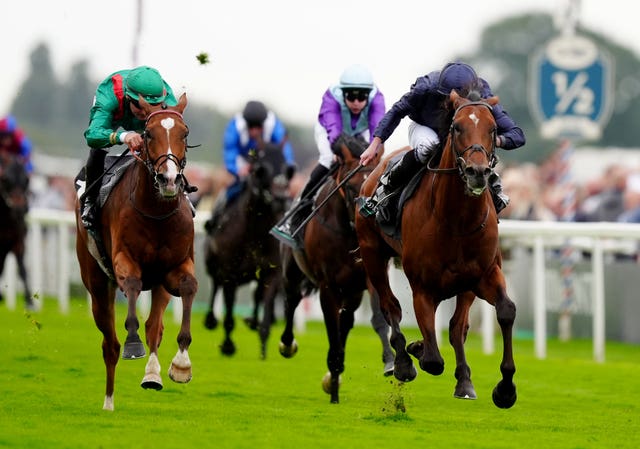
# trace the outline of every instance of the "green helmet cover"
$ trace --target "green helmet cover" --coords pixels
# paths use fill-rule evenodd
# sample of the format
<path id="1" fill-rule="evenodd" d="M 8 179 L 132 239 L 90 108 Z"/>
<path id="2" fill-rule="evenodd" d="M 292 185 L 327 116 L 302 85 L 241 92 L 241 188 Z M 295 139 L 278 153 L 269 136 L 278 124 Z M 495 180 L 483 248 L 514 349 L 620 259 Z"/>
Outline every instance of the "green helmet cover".
<path id="1" fill-rule="evenodd" d="M 131 70 L 127 76 L 125 85 L 126 95 L 137 101 L 141 95 L 149 104 L 157 104 L 163 102 L 167 96 L 167 92 L 164 86 L 164 81 L 156 69 L 146 66 L 141 66 Z"/>

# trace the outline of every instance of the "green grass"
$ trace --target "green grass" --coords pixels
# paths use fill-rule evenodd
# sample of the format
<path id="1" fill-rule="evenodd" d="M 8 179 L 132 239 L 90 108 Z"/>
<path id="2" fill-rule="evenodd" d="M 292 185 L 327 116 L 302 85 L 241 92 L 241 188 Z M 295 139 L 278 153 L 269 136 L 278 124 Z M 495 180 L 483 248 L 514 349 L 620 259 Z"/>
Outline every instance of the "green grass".
<path id="1" fill-rule="evenodd" d="M 491 391 L 499 379 L 500 341 L 496 341 L 497 355 L 482 355 L 480 336 L 470 335 L 466 350 L 478 396 L 475 402 L 453 399 L 455 356 L 447 343 L 441 349 L 446 365 L 444 374 L 436 378 L 421 371 L 415 381 L 403 385 L 382 376 L 381 350 L 376 334 L 368 327 L 356 327 L 349 338 L 340 404 L 331 404 L 319 384 L 326 370 L 327 339 L 322 323 L 309 323 L 306 332 L 297 336 L 301 351 L 291 360 L 278 355 L 277 345 L 283 322 L 278 322 L 273 330 L 267 360 L 258 360 L 258 336 L 238 320 L 234 335 L 239 350 L 233 358 L 222 357 L 218 349 L 223 330 L 205 331 L 200 311 L 193 316 L 191 356 L 194 379 L 187 385 L 172 383 L 165 372 L 176 350 L 177 326 L 168 312 L 163 344 L 160 350 L 164 388 L 160 393 L 139 388 L 146 360 L 120 361 L 117 368 L 114 412 L 102 411 L 105 376 L 100 346 L 102 338 L 89 314 L 84 300 L 73 301 L 69 315 L 60 315 L 56 304 L 48 299 L 42 312 L 29 314 L 0 307 L 0 448 L 235 448 L 268 449 L 420 447 L 425 448 L 636 448 L 640 442 L 640 375 L 640 347 L 607 342 L 607 363 L 593 362 L 590 341 L 548 342 L 548 360 L 536 360 L 531 340 L 515 341 L 517 403 L 509 410 L 499 409 L 492 404 Z M 119 305 L 117 317 L 118 334 L 123 342 L 125 309 Z M 407 339 L 417 339 L 417 329 L 408 329 Z"/>

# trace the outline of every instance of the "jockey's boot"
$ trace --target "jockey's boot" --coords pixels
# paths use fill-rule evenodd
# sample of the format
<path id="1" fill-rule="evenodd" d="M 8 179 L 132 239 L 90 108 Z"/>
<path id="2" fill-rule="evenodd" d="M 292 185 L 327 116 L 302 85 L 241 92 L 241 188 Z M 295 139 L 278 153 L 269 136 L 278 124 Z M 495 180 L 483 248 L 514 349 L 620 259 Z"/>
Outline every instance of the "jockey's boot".
<path id="1" fill-rule="evenodd" d="M 307 183 L 301 192 L 300 199 L 294 206 L 294 210 L 289 219 L 279 226 L 275 226 L 271 229 L 270 233 L 280 241 L 294 248 L 301 248 L 301 231 L 293 235 L 293 233 L 311 213 L 313 204 L 311 198 L 323 183 L 330 170 L 319 163 L 313 170 Z"/>
<path id="2" fill-rule="evenodd" d="M 85 189 L 82 213 L 81 218 L 83 225 L 86 229 L 95 229 L 98 214 L 97 199 L 100 188 L 99 180 L 104 172 L 104 164 L 107 153 L 107 151 L 103 149 L 91 148 L 85 168 Z"/>
<path id="3" fill-rule="evenodd" d="M 360 206 L 359 213 L 365 218 L 375 214 L 379 204 L 382 200 L 404 186 L 420 169 L 423 165 L 417 158 L 415 154 L 415 150 L 410 150 L 404 154 L 401 160 L 394 165 L 389 171 L 387 175 L 380 176 L 380 184 L 373 196 L 366 198 L 361 198 L 359 201 Z"/>
<path id="4" fill-rule="evenodd" d="M 501 180 L 498 174 L 494 171 L 489 178 L 489 185 L 492 198 L 497 214 L 498 214 L 505 208 L 506 208 L 510 201 L 509 197 L 504 193 Z"/>

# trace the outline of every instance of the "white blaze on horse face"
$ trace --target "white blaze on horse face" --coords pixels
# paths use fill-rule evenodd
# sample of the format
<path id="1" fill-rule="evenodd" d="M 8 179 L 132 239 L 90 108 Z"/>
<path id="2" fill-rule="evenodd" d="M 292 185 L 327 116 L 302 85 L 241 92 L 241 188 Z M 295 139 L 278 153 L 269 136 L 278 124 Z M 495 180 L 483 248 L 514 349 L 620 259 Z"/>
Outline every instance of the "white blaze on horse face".
<path id="1" fill-rule="evenodd" d="M 172 159 L 167 159 L 167 170 L 165 175 L 172 185 L 173 184 L 178 174 L 178 168 L 175 163 Z M 169 117 L 164 119 L 160 122 L 163 128 L 165 128 L 167 133 L 167 141 L 170 142 L 170 134 L 171 130 L 175 125 L 174 119 Z M 173 154 L 170 146 L 166 149 L 168 154 Z"/>
<path id="2" fill-rule="evenodd" d="M 474 124 L 477 127 L 480 120 L 478 116 L 477 117 L 475 113 L 471 113 L 469 116 L 470 119 Z"/>

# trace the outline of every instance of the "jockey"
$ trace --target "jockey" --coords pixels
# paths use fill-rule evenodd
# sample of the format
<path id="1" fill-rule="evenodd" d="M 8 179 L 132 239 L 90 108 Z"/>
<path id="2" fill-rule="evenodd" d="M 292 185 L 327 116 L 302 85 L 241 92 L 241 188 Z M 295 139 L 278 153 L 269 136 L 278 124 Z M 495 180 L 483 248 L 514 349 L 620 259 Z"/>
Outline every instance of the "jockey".
<path id="1" fill-rule="evenodd" d="M 27 173 L 32 174 L 33 168 L 31 158 L 32 146 L 31 142 L 24 133 L 23 130 L 18 127 L 15 117 L 11 115 L 8 115 L 0 120 L 0 153 L 5 152 L 20 156 L 26 169 Z"/>
<path id="2" fill-rule="evenodd" d="M 286 222 L 272 229 L 272 234 L 282 241 L 291 245 L 296 245 L 291 234 L 301 224 L 311 211 L 312 204 L 311 197 L 323 183 L 325 179 L 330 172 L 330 168 L 335 159 L 335 151 L 339 151 L 334 145 L 339 136 L 343 134 L 362 137 L 364 141 L 371 142 L 375 129 L 385 113 L 385 102 L 383 94 L 374 83 L 372 74 L 366 67 L 356 64 L 346 68 L 341 75 L 338 83 L 329 87 L 323 95 L 314 134 L 319 153 L 319 159 L 300 195 L 300 199 L 294 207 L 296 211 L 291 214 L 290 222 Z"/>
<path id="3" fill-rule="evenodd" d="M 205 225 L 206 230 L 212 229 L 218 217 L 224 210 L 239 194 L 243 190 L 244 180 L 249 173 L 250 167 L 249 160 L 252 153 L 259 149 L 267 142 L 281 146 L 285 162 L 291 167 L 295 166 L 294 154 L 291 144 L 287 139 L 287 130 L 279 118 L 260 101 L 248 101 L 241 113 L 237 112 L 229 122 L 225 130 L 223 140 L 223 159 L 227 172 L 233 176 L 234 181 L 226 190 L 226 194 L 214 207 L 211 219 Z"/>
<path id="4" fill-rule="evenodd" d="M 473 88 L 478 89 L 482 98 L 493 97 L 489 84 L 483 79 L 478 77 L 474 69 L 465 63 L 457 62 L 446 64 L 441 71 L 435 71 L 418 78 L 407 93 L 402 96 L 384 116 L 374 133 L 373 141 L 361 156 L 361 165 L 367 165 L 375 156 L 380 145 L 388 139 L 403 118 L 408 115 L 412 121 L 408 128 L 409 142 L 413 150 L 406 153 L 398 163 L 391 168 L 388 177 L 381 177 L 382 189 L 378 190 L 374 196 L 363 201 L 359 212 L 365 217 L 374 214 L 379 199 L 403 187 L 430 159 L 432 149 L 439 141 L 439 126 L 438 121 L 446 99 L 453 89 L 462 94 Z M 525 144 L 525 137 L 523 132 L 499 104 L 492 107 L 492 112 L 497 123 L 496 147 L 511 151 Z M 507 206 L 509 199 L 503 192 L 500 178 L 495 172 L 490 179 L 490 189 L 495 207 L 498 213 Z"/>
<path id="5" fill-rule="evenodd" d="M 101 82 L 97 88 L 90 112 L 89 125 L 84 134 L 85 138 L 90 150 L 85 169 L 85 189 L 82 216 L 83 225 L 88 229 L 94 227 L 97 216 L 96 200 L 100 186 L 98 182 L 104 172 L 104 161 L 111 146 L 118 144 L 126 144 L 131 151 L 141 150 L 143 143 L 143 138 L 141 134 L 144 130 L 146 117 L 138 102 L 139 96 L 152 105 L 161 104 L 175 106 L 177 102 L 171 89 L 156 69 L 146 66 L 141 66 L 133 69 L 127 69 L 114 72 Z"/>

